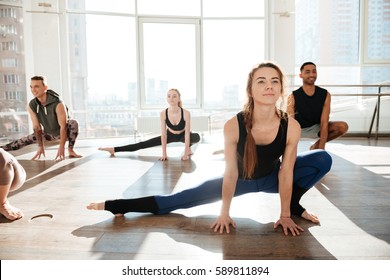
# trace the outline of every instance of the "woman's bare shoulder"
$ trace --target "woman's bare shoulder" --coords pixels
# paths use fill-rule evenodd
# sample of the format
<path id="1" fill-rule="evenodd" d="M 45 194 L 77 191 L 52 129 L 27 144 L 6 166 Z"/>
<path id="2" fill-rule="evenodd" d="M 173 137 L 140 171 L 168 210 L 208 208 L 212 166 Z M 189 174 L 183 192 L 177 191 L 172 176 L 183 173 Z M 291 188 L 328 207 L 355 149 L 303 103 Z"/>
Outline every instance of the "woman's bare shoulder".
<path id="1" fill-rule="evenodd" d="M 238 122 L 236 116 L 233 116 L 225 123 L 224 128 L 224 132 L 225 136 L 229 135 L 233 135 L 236 136 L 238 129 Z"/>
<path id="2" fill-rule="evenodd" d="M 288 138 L 294 139 L 295 141 L 299 141 L 301 130 L 300 124 L 299 124 L 297 120 L 296 120 L 292 117 L 288 117 L 288 134 L 287 132 Z"/>
<path id="3" fill-rule="evenodd" d="M 165 112 L 166 112 L 167 109 L 165 109 L 161 111 L 160 114 L 160 118 L 164 120 L 165 120 L 166 116 Z"/>

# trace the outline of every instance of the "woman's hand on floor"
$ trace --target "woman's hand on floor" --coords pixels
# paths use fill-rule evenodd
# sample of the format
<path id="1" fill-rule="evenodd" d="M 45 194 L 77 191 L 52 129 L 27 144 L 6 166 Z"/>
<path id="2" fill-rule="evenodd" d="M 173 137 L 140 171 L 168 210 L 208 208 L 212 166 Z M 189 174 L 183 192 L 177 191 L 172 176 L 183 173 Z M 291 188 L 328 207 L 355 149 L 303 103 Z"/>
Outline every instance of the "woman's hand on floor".
<path id="1" fill-rule="evenodd" d="M 300 231 L 304 232 L 303 228 L 302 228 L 295 224 L 295 222 L 289 217 L 281 217 L 274 225 L 275 230 L 280 224 L 282 226 L 284 233 L 287 236 L 289 234 L 289 230 L 293 236 L 300 235 Z"/>
<path id="2" fill-rule="evenodd" d="M 217 218 L 217 219 L 211 226 L 210 228 L 214 229 L 214 232 L 218 232 L 218 230 L 220 234 L 224 233 L 225 229 L 226 231 L 226 233 L 230 233 L 230 225 L 232 225 L 234 229 L 235 227 L 236 229 L 236 223 L 227 215 L 222 215 Z"/>

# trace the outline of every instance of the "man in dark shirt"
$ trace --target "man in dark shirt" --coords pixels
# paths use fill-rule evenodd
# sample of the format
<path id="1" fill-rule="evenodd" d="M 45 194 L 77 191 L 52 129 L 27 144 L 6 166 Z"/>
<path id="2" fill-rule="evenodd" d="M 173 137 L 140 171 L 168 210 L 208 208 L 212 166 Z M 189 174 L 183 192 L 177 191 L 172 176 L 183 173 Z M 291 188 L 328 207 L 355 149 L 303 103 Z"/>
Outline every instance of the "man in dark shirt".
<path id="1" fill-rule="evenodd" d="M 74 146 L 79 130 L 77 121 L 68 117 L 67 107 L 60 98 L 58 94 L 48 88 L 45 76 L 35 76 L 31 78 L 30 87 L 32 93 L 34 97 L 28 104 L 27 109 L 30 115 L 33 126 L 34 133 L 13 141 L 5 145 L 0 147 L 7 151 L 17 150 L 29 144 L 38 143 L 38 151 L 32 159 L 38 159 L 43 155 L 45 157 L 44 140 L 49 141 L 59 140 L 60 144 L 58 150 L 55 160 L 61 160 L 65 159 L 65 144 L 67 140 L 69 141 L 68 150 L 69 157 L 74 158 L 80 158 L 81 156 L 74 151 Z"/>
<path id="2" fill-rule="evenodd" d="M 296 119 L 301 126 L 301 138 L 319 138 L 309 149 L 325 149 L 325 143 L 343 135 L 348 131 L 348 123 L 341 121 L 329 121 L 330 112 L 331 96 L 327 90 L 317 86 L 315 84 L 317 77 L 316 65 L 312 62 L 305 62 L 300 69 L 300 77 L 302 78 L 303 84 L 300 88 L 292 92 L 288 97 L 287 110 L 288 114 Z"/>

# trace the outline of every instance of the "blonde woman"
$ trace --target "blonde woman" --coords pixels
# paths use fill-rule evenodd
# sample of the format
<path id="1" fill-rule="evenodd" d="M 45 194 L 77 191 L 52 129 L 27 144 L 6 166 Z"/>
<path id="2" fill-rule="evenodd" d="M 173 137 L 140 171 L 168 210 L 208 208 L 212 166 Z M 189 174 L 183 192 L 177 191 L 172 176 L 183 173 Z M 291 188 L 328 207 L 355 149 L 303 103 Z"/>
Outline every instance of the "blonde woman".
<path id="1" fill-rule="evenodd" d="M 131 152 L 147 148 L 158 146 L 162 145 L 162 156 L 160 160 L 164 161 L 168 159 L 167 152 L 167 144 L 174 142 L 181 142 L 185 144 L 185 149 L 181 160 L 188 160 L 192 154 L 191 147 L 194 144 L 200 142 L 200 135 L 197 133 L 192 133 L 190 130 L 190 121 L 191 117 L 189 111 L 182 108 L 181 95 L 177 89 L 170 89 L 167 93 L 167 102 L 169 107 L 160 112 L 161 130 L 161 136 L 155 137 L 145 141 L 118 147 L 111 147 L 99 148 L 99 150 L 108 151 L 112 156 L 117 152 Z"/>

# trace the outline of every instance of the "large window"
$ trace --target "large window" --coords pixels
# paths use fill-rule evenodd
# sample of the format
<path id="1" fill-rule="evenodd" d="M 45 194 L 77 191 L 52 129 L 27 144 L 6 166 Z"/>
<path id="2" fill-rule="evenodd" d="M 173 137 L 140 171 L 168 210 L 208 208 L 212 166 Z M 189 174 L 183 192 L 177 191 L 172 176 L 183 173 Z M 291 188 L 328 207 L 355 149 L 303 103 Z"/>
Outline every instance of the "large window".
<path id="1" fill-rule="evenodd" d="M 201 12 L 201 0 L 184 0 L 186 1 L 180 0 L 137 0 L 137 6 L 139 15 L 148 15 L 181 16 L 194 16 L 199 17 Z"/>
<path id="2" fill-rule="evenodd" d="M 74 113 L 74 117 L 78 119 L 81 127 L 81 137 L 94 137 L 126 135 L 131 134 L 134 128 L 134 115 L 130 112 L 137 107 L 137 68 L 135 36 L 136 30 L 134 17 L 91 14 L 69 14 L 69 41 L 72 99 L 72 106 Z"/>
<path id="3" fill-rule="evenodd" d="M 265 58 L 265 40 L 264 9 L 265 5 L 264 1 L 252 0 L 208 0 L 203 2 L 203 82 L 204 104 L 203 108 L 207 110 L 219 110 L 221 111 L 242 109 L 242 105 L 246 98 L 246 87 L 247 75 L 252 67 L 256 64 L 262 62 Z"/>
<path id="4" fill-rule="evenodd" d="M 390 0 L 372 0 L 366 2 L 366 15 L 367 19 L 366 24 L 366 35 L 367 39 L 365 42 L 366 49 L 365 54 L 365 58 L 367 62 L 390 63 Z"/>
<path id="5" fill-rule="evenodd" d="M 332 119 L 346 119 L 349 124 L 349 133 L 368 131 L 377 102 L 377 94 L 380 89 L 382 93 L 387 92 L 389 88 L 385 88 L 380 85 L 390 81 L 390 0 L 296 0 L 296 23 L 295 30 L 296 70 L 295 87 L 300 86 L 302 82 L 298 75 L 300 65 L 306 61 L 311 61 L 317 64 L 317 84 L 326 87 L 332 94 Z M 389 104 L 388 98 L 383 96 L 381 104 Z"/>
<path id="6" fill-rule="evenodd" d="M 0 144 L 5 143 L 13 139 L 21 137 L 29 132 L 29 126 L 27 113 L 25 108 L 27 104 L 26 96 L 25 71 L 25 60 L 23 44 L 24 31 L 23 24 L 23 12 L 21 7 L 21 1 L 15 1 L 6 4 L 14 4 L 15 6 L 0 4 Z"/>
<path id="7" fill-rule="evenodd" d="M 233 18 L 244 17 L 264 17 L 264 0 L 203 0 L 203 17 L 229 17 Z"/>
<path id="8" fill-rule="evenodd" d="M 184 106 L 196 113 L 203 113 L 207 110 L 236 110 L 240 108 L 246 96 L 245 89 L 247 74 L 253 65 L 264 60 L 265 39 L 264 10 L 264 1 L 254 0 L 158 0 L 110 1 L 110 5 L 106 5 L 107 1 L 95 0 L 82 1 L 68 0 L 69 45 L 71 72 L 72 101 L 75 114 L 81 124 L 81 135 L 88 137 L 127 135 L 133 132 L 137 114 L 155 115 L 166 106 L 166 94 L 169 88 L 176 88 L 181 92 Z"/>
<path id="9" fill-rule="evenodd" d="M 134 131 L 135 120 L 138 114 L 155 115 L 166 106 L 166 91 L 172 87 L 180 89 L 185 107 L 195 114 L 212 114 L 213 128 L 215 119 L 221 116 L 219 129 L 226 119 L 226 115 L 241 109 L 246 97 L 245 90 L 247 75 L 253 65 L 267 59 L 265 50 L 275 48 L 268 42 L 267 34 L 284 38 L 283 32 L 272 33 L 272 14 L 279 11 L 265 11 L 273 6 L 273 1 L 255 0 L 66 0 L 51 1 L 53 5 L 48 12 L 35 1 L 8 0 L 6 5 L 0 5 L 0 136 L 6 141 L 31 132 L 25 108 L 29 97 L 28 79 L 25 75 L 26 70 L 25 55 L 30 55 L 27 65 L 28 73 L 43 69 L 53 75 L 51 86 L 59 86 L 71 112 L 80 123 L 80 137 L 101 137 L 131 135 Z M 295 41 L 295 46 L 286 43 L 285 48 L 295 48 L 295 86 L 300 85 L 299 66 L 306 61 L 313 61 L 319 66 L 318 84 L 374 84 L 390 80 L 390 0 L 295 0 Z M 376 88 L 352 89 L 332 89 L 332 93 L 376 93 Z M 53 62 L 52 70 L 49 62 L 43 67 L 35 62 L 48 59 L 42 37 L 53 46 L 47 49 Z M 26 51 L 22 43 L 26 40 L 30 45 Z M 24 23 L 28 27 L 26 37 L 23 28 Z"/>
<path id="10" fill-rule="evenodd" d="M 86 11 L 99 11 L 101 12 L 133 14 L 135 13 L 135 0 L 112 0 L 108 1 L 104 0 L 68 0 L 67 5 L 68 9 L 80 9 L 80 5 L 84 6 Z"/>
<path id="11" fill-rule="evenodd" d="M 160 19 L 142 18 L 140 21 L 140 76 L 141 74 L 140 86 L 142 94 L 141 105 L 142 108 L 160 108 L 166 104 L 166 93 L 171 88 L 176 88 L 181 92 L 183 104 L 187 107 L 200 107 L 199 89 L 200 77 L 199 73 L 200 57 L 199 20 L 183 19 Z"/>
<path id="12" fill-rule="evenodd" d="M 320 69 L 318 84 L 362 84 L 367 83 L 374 84 L 389 80 L 390 74 L 390 68 L 388 63 L 390 59 L 390 0 L 372 0 L 368 1 L 356 0 L 296 0 L 296 27 L 295 38 L 296 62 L 297 74 L 300 65 L 306 61 L 314 61 Z M 295 84 L 300 84 L 300 80 L 297 76 Z"/>
<path id="13" fill-rule="evenodd" d="M 359 36 L 360 0 L 296 0 L 296 26 L 295 30 L 296 52 L 296 62 L 299 64 L 305 61 L 314 61 L 318 64 L 329 65 L 351 65 L 359 63 Z"/>
<path id="14" fill-rule="evenodd" d="M 264 59 L 264 43 L 265 37 L 263 20 L 211 20 L 204 20 L 204 65 L 203 69 L 204 77 L 204 107 L 210 109 L 236 109 L 241 108 L 246 96 L 246 86 L 247 76 L 250 70 L 256 63 L 261 63 Z"/>

